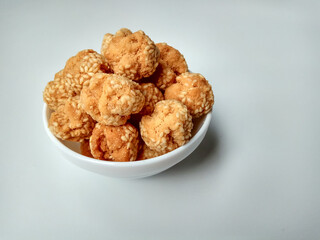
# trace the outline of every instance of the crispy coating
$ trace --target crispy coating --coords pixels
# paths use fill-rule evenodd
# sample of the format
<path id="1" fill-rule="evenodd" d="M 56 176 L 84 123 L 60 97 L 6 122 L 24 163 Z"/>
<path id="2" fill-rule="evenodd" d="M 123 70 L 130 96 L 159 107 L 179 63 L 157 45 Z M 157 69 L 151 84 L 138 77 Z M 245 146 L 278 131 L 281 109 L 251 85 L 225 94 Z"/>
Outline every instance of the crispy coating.
<path id="1" fill-rule="evenodd" d="M 81 109 L 79 102 L 79 98 L 77 95 L 76 97 L 70 98 L 62 105 L 58 107 L 57 111 L 53 112 L 50 117 L 48 126 L 52 133 L 57 137 L 63 140 L 75 141 L 80 142 L 84 140 L 89 138 L 95 125 L 95 121 L 87 114 Z"/>
<path id="2" fill-rule="evenodd" d="M 80 96 L 80 101 L 84 110 L 94 119 L 99 122 L 108 125 L 118 126 L 126 123 L 131 114 L 137 113 L 144 107 L 145 98 L 141 91 L 140 85 L 125 77 L 112 74 L 99 73 L 94 75 L 90 82 L 89 86 L 83 89 Z"/>
<path id="3" fill-rule="evenodd" d="M 165 94 L 165 99 L 175 99 L 181 102 L 186 105 L 191 115 L 195 118 L 197 118 L 207 113 L 211 110 L 214 103 L 214 97 L 211 86 L 207 80 L 200 74 L 194 73 L 184 73 L 177 77 L 177 82 L 166 89 Z"/>
<path id="4" fill-rule="evenodd" d="M 57 110 L 59 106 L 63 105 L 69 97 L 73 97 L 77 95 L 75 91 L 69 86 L 65 84 L 65 80 L 63 77 L 63 70 L 62 70 L 57 73 L 56 73 L 53 81 L 48 82 L 43 93 L 43 99 L 44 101 L 48 106 L 51 110 Z"/>
<path id="5" fill-rule="evenodd" d="M 105 55 L 107 52 L 107 48 L 111 40 L 114 36 L 114 35 L 110 33 L 106 33 L 103 38 L 101 47 L 101 51 L 100 51 L 103 56 L 105 56 Z"/>
<path id="6" fill-rule="evenodd" d="M 145 98 L 138 83 L 134 82 L 127 78 L 122 76 L 114 75 L 107 75 L 103 88 L 103 92 L 101 98 L 99 102 L 99 108 L 102 114 L 107 115 L 114 114 L 118 114 L 124 116 L 140 112 L 143 107 L 145 102 Z"/>
<path id="7" fill-rule="evenodd" d="M 145 144 L 143 142 L 143 144 L 139 152 L 138 151 L 138 155 L 137 160 L 143 160 L 152 158 L 163 155 L 164 154 L 166 153 L 161 153 L 151 149 Z"/>
<path id="8" fill-rule="evenodd" d="M 152 75 L 147 79 L 151 82 L 155 83 L 156 86 L 162 90 L 164 90 L 171 85 L 176 82 L 175 79 L 176 79 L 176 75 L 172 69 L 165 64 L 163 60 L 159 59 L 159 64 L 156 70 L 153 75 Z"/>
<path id="9" fill-rule="evenodd" d="M 108 35 L 104 37 L 102 48 L 102 53 L 105 57 L 114 73 L 120 75 L 127 77 L 132 80 L 137 81 L 143 78 L 148 77 L 152 75 L 158 65 L 159 57 L 159 50 L 151 39 L 141 30 L 131 34 L 130 30 L 126 29 L 127 30 L 118 31 L 116 35 L 112 36 Z"/>
<path id="10" fill-rule="evenodd" d="M 65 103 L 68 98 L 73 97 L 80 94 L 83 87 L 88 85 L 91 78 L 95 73 L 101 72 L 105 72 L 110 71 L 104 57 L 93 50 L 89 49 L 81 51 L 76 55 L 70 58 L 66 63 L 65 68 L 60 71 L 55 75 L 54 80 L 49 82 L 45 88 L 43 95 L 44 100 L 47 104 L 50 109 L 55 110 L 61 105 Z"/>
<path id="11" fill-rule="evenodd" d="M 132 34 L 131 30 L 130 30 L 127 28 L 122 28 L 118 30 L 115 35 L 118 36 L 123 36 L 121 37 L 127 36 L 131 34 Z"/>
<path id="12" fill-rule="evenodd" d="M 122 162 L 131 161 L 135 161 L 137 157 L 139 140 L 138 139 L 138 132 L 132 125 L 128 123 L 124 125 L 120 126 L 109 126 L 102 124 L 98 123 L 94 129 L 90 138 L 90 146 L 92 155 L 96 158 L 101 160 L 105 160 Z"/>
<path id="13" fill-rule="evenodd" d="M 104 55 L 106 54 L 107 50 L 107 48 L 111 40 L 114 36 L 113 34 L 109 33 L 108 33 L 104 35 L 101 48 L 101 54 Z M 116 32 L 115 36 L 126 36 L 132 34 L 132 33 L 129 29 L 125 28 L 122 28 Z"/>
<path id="14" fill-rule="evenodd" d="M 171 85 L 176 82 L 175 80 L 177 76 L 188 71 L 188 67 L 186 62 L 182 54 L 176 49 L 170 46 L 165 43 L 157 43 L 156 45 L 160 51 L 160 55 L 159 64 L 154 74 L 150 77 L 150 81 L 154 82 L 160 89 L 164 90 Z"/>
<path id="15" fill-rule="evenodd" d="M 176 100 L 165 100 L 158 102 L 155 106 L 154 112 L 150 115 L 143 116 L 140 123 L 140 128 L 141 136 L 144 141 L 149 148 L 158 152 L 168 152 L 173 150 L 183 145 L 190 139 L 192 127 L 193 127 L 192 118 L 187 109 L 187 107 L 180 102 Z"/>
<path id="16" fill-rule="evenodd" d="M 94 74 L 99 73 L 110 72 L 109 67 L 104 57 L 100 54 L 91 49 L 87 49 L 79 52 L 74 56 L 68 59 L 65 66 L 64 70 L 63 75 L 66 79 L 67 83 L 66 84 L 71 86 L 78 95 L 84 86 L 88 86 L 91 78 Z"/>
<path id="17" fill-rule="evenodd" d="M 160 101 L 164 100 L 164 97 L 160 90 L 153 84 L 151 83 L 144 83 L 140 85 L 141 87 L 141 91 L 145 97 L 145 103 L 143 107 L 139 113 L 137 114 L 143 115 L 147 115 L 151 114 L 154 110 L 155 104 Z"/>
<path id="18" fill-rule="evenodd" d="M 163 60 L 167 66 L 168 66 L 174 71 L 176 75 L 179 75 L 188 71 L 188 67 L 184 57 L 179 51 L 166 43 L 158 43 L 155 45 L 159 48 L 160 52 L 160 56 L 161 60 Z"/>
<path id="19" fill-rule="evenodd" d="M 84 141 L 80 143 L 80 148 L 81 154 L 87 157 L 93 158 L 93 156 L 92 156 L 90 147 L 89 140 L 85 139 L 87 140 L 84 140 Z"/>

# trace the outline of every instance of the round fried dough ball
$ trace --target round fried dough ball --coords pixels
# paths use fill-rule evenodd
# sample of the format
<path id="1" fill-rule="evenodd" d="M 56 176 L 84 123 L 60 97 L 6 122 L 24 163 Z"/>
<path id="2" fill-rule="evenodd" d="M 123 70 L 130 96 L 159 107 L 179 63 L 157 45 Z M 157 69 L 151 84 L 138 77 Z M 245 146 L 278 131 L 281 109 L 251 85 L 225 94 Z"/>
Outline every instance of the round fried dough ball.
<path id="1" fill-rule="evenodd" d="M 180 102 L 176 100 L 165 100 L 158 102 L 155 106 L 154 112 L 150 115 L 143 116 L 141 120 L 140 125 L 141 136 L 144 141 L 149 148 L 158 152 L 168 152 L 173 150 L 183 145 L 190 139 L 191 135 L 191 131 L 193 127 L 192 118 L 187 109 L 187 107 Z"/>
<path id="2" fill-rule="evenodd" d="M 51 110 L 57 110 L 58 107 L 64 104 L 69 97 L 72 97 L 77 95 L 76 93 L 70 86 L 66 85 L 65 79 L 63 77 L 63 70 L 62 70 L 57 73 L 56 73 L 53 81 L 48 82 L 43 93 L 43 99 L 44 101 L 48 106 Z"/>
<path id="3" fill-rule="evenodd" d="M 126 32 L 121 31 L 121 34 L 117 34 L 111 37 L 110 42 L 106 36 L 106 47 L 104 47 L 103 54 L 107 60 L 111 68 L 115 74 L 121 75 L 127 77 L 132 80 L 137 81 L 142 78 L 149 77 L 155 70 L 158 65 L 159 55 L 159 50 L 154 43 L 144 32 L 140 30 L 134 33 Z"/>
<path id="4" fill-rule="evenodd" d="M 111 74 L 98 73 L 91 80 L 89 86 L 83 89 L 80 96 L 80 100 L 83 108 L 92 118 L 101 123 L 108 125 L 118 126 L 126 123 L 131 114 L 138 113 L 142 108 L 144 106 L 145 98 L 141 91 L 140 85 L 125 77 Z"/>
<path id="5" fill-rule="evenodd" d="M 195 118 L 197 118 L 207 113 L 211 110 L 214 103 L 214 97 L 211 86 L 207 80 L 200 74 L 194 73 L 189 73 L 189 72 L 180 75 L 176 78 L 177 82 L 166 89 L 165 94 L 165 99 L 175 99 L 181 102 L 186 105 L 191 115 Z"/>
<path id="6" fill-rule="evenodd" d="M 80 143 L 80 150 L 81 154 L 88 157 L 93 158 L 93 156 L 92 156 L 90 147 L 89 140 L 85 139 L 87 140 L 84 140 L 84 141 Z"/>
<path id="7" fill-rule="evenodd" d="M 121 116 L 117 114 L 107 115 L 102 115 L 98 106 L 103 92 L 103 88 L 105 81 L 106 76 L 103 75 L 105 74 L 96 74 L 91 80 L 89 86 L 84 88 L 81 92 L 80 97 L 80 102 L 83 109 L 94 119 L 98 122 L 103 123 L 107 125 L 112 125 L 116 126 L 121 125 L 126 123 L 126 121 L 131 117 L 129 116 Z"/>
<path id="8" fill-rule="evenodd" d="M 75 56 L 71 57 L 67 62 L 64 69 L 55 74 L 54 80 L 49 82 L 45 88 L 43 94 L 43 98 L 46 103 L 50 109 L 55 110 L 61 105 L 65 103 L 68 98 L 73 97 L 80 94 L 81 89 L 82 90 L 83 86 L 87 86 L 92 76 L 96 73 L 109 71 L 107 64 L 104 57 L 93 50 L 88 50 L 81 51 Z"/>
<path id="9" fill-rule="evenodd" d="M 65 66 L 64 70 L 63 75 L 66 79 L 66 84 L 71 86 L 76 93 L 79 94 L 84 86 L 88 86 L 90 80 L 94 74 L 108 72 L 109 68 L 107 63 L 104 57 L 100 54 L 91 49 L 87 49 L 79 52 L 74 56 L 68 59 Z"/>
<path id="10" fill-rule="evenodd" d="M 104 35 L 101 48 L 101 54 L 104 55 L 106 54 L 107 48 L 111 40 L 114 36 L 113 34 L 109 33 L 108 33 Z M 132 34 L 132 33 L 129 29 L 125 28 L 121 28 L 121 29 L 117 31 L 115 35 L 118 36 L 126 36 Z"/>
<path id="11" fill-rule="evenodd" d="M 57 137 L 63 140 L 75 141 L 80 142 L 84 140 L 89 138 L 95 125 L 95 121 L 86 113 L 81 109 L 79 102 L 79 97 L 75 97 L 73 98 L 69 98 L 65 103 L 65 104 L 58 107 L 57 111 L 53 112 L 50 117 L 48 126 L 52 133 Z"/>
<path id="12" fill-rule="evenodd" d="M 131 161 L 135 161 L 137 157 L 139 140 L 138 139 L 138 132 L 132 125 L 128 123 L 124 125 L 120 126 L 107 126 L 103 124 L 98 123 L 94 129 L 91 137 L 90 138 L 90 146 L 93 157 L 101 160 L 105 160 L 122 162 Z"/>
<path id="13" fill-rule="evenodd" d="M 156 45 L 160 52 L 159 64 L 154 74 L 149 79 L 156 84 L 156 86 L 163 90 L 164 90 L 175 82 L 176 76 L 177 76 L 188 71 L 188 67 L 184 57 L 178 50 L 169 45 L 165 43 L 157 43 Z"/>
<path id="14" fill-rule="evenodd" d="M 138 160 L 143 160 L 152 158 L 163 155 L 164 154 L 166 153 L 161 153 L 151 149 L 145 144 L 143 143 L 141 150 L 138 153 L 137 161 Z"/>
<path id="15" fill-rule="evenodd" d="M 141 93 L 141 88 L 139 84 L 125 77 L 113 74 L 114 75 L 108 75 L 105 79 L 102 96 L 101 96 L 98 107 L 99 107 L 101 113 L 105 115 L 118 114 L 124 116 L 140 112 L 143 107 L 145 102 L 145 98 L 142 92 Z"/>
<path id="16" fill-rule="evenodd" d="M 179 51 L 166 43 L 158 43 L 155 45 L 159 48 L 160 54 L 160 59 L 169 67 L 173 70 L 176 75 L 178 75 L 184 73 L 188 71 L 188 67 L 184 57 Z"/>

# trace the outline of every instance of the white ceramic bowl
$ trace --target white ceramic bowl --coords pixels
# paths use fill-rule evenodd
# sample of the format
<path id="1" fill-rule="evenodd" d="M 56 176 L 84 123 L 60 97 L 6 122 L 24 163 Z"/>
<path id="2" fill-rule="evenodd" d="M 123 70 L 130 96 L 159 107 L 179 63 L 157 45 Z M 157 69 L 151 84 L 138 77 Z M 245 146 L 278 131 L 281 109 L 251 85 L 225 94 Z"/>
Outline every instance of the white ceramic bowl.
<path id="1" fill-rule="evenodd" d="M 124 178 L 141 178 L 157 174 L 173 166 L 183 160 L 197 148 L 203 139 L 208 129 L 211 119 L 212 114 L 210 112 L 206 115 L 200 118 L 195 122 L 191 140 L 186 144 L 180 147 L 179 148 L 161 156 L 150 159 L 131 162 L 116 162 L 99 160 L 87 157 L 80 154 L 80 144 L 74 142 L 59 140 L 52 134 L 48 127 L 48 121 L 52 112 L 44 103 L 43 112 L 43 120 L 45 129 L 49 137 L 55 145 L 55 146 L 59 148 L 65 158 L 80 167 L 87 170 L 111 177 Z"/>

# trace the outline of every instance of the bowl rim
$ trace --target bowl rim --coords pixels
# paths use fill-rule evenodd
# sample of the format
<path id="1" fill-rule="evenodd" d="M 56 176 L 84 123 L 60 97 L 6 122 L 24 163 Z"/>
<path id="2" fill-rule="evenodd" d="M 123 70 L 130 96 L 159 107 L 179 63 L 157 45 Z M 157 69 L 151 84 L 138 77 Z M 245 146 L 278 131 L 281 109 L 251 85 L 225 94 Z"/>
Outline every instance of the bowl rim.
<path id="1" fill-rule="evenodd" d="M 212 116 L 212 110 L 206 114 L 204 121 L 202 125 L 196 134 L 191 138 L 189 142 L 182 146 L 170 152 L 157 157 L 152 158 L 143 160 L 136 161 L 124 162 L 105 161 L 88 157 L 78 153 L 72 150 L 67 147 L 56 138 L 52 133 L 48 127 L 47 111 L 48 107 L 46 103 L 44 103 L 42 115 L 43 119 L 44 127 L 46 132 L 49 137 L 61 151 L 74 158 L 78 158 L 85 162 L 94 163 L 94 164 L 110 166 L 125 167 L 131 167 L 135 166 L 148 165 L 160 162 L 166 158 L 170 158 L 175 155 L 177 155 L 192 146 L 202 134 L 205 134 L 210 124 Z"/>

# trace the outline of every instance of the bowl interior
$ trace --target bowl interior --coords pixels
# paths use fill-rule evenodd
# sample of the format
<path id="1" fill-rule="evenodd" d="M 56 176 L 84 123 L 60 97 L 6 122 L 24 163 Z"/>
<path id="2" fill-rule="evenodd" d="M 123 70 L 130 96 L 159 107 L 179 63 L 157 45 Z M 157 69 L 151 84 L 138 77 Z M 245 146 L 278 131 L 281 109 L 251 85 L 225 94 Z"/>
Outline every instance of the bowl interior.
<path id="1" fill-rule="evenodd" d="M 80 143 L 76 142 L 61 140 L 55 137 L 49 130 L 50 137 L 52 137 L 59 141 L 62 145 L 76 153 L 81 154 L 80 147 Z M 194 126 L 192 132 L 192 137 L 190 138 L 193 138 L 203 125 L 204 121 L 208 115 L 208 114 L 194 120 L 193 121 Z M 43 111 L 44 117 L 44 122 L 46 129 L 48 126 L 48 122 L 53 111 L 48 108 L 46 104 L 45 103 L 44 109 L 44 113 Z"/>

